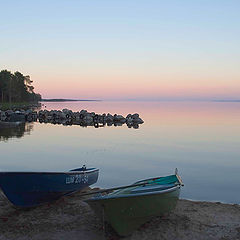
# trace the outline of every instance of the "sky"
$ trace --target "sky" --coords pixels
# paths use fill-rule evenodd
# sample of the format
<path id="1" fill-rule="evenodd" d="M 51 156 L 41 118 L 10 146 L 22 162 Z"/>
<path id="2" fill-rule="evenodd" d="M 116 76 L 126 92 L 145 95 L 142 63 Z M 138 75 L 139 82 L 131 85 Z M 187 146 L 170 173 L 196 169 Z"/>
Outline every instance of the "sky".
<path id="1" fill-rule="evenodd" d="M 19 71 L 26 75 L 30 75 L 36 92 L 40 93 L 43 98 L 62 98 L 116 100 L 130 99 L 143 100 L 182 100 L 227 99 L 240 99 L 240 0 L 223 0 L 171 0 L 167 1 L 157 0 L 45 0 L 38 1 L 15 0 L 0 0 L 0 70 L 7 69 L 12 72 Z"/>

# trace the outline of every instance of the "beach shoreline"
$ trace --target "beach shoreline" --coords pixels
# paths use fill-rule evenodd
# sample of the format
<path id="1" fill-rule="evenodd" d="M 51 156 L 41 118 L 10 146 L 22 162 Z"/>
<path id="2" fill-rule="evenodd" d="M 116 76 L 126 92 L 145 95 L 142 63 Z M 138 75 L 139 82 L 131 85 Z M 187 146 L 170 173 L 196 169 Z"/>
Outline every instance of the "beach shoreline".
<path id="1" fill-rule="evenodd" d="M 236 240 L 240 239 L 240 205 L 236 204 L 228 204 L 217 202 L 203 202 L 180 199 L 175 210 L 171 213 L 163 217 L 156 217 L 142 226 L 130 236 L 123 238 L 118 237 L 109 227 L 104 229 L 102 220 L 98 219 L 87 203 L 85 203 L 79 193 L 69 196 L 64 197 L 55 202 L 29 209 L 16 209 L 11 205 L 0 190 L 0 240 L 6 240 L 10 239 L 21 240 L 31 239 L 36 240 L 44 239 L 55 240 L 60 239 L 62 240 L 69 239 L 73 240 L 78 239 L 91 240 L 114 239 L 121 239 L 132 240 L 143 239 L 153 240 L 157 239 L 180 240 L 200 239 L 217 240 L 228 240 L 232 239 Z"/>

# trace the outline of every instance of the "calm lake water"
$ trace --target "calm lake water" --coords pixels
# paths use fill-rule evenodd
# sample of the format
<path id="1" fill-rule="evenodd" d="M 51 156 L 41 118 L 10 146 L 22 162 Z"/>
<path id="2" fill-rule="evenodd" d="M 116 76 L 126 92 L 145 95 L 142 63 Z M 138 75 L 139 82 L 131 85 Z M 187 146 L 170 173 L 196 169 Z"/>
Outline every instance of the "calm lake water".
<path id="1" fill-rule="evenodd" d="M 125 125 L 116 127 L 112 126 L 99 128 L 75 126 L 68 126 L 39 123 L 29 123 L 14 129 L 0 129 L 0 169 L 8 171 L 63 171 L 78 167 L 84 164 L 90 167 L 96 167 L 100 169 L 99 181 L 94 186 L 103 187 L 110 187 L 129 184 L 141 179 L 158 176 L 172 174 L 176 166 L 185 184 L 180 197 L 188 199 L 218 201 L 233 203 L 240 203 L 240 103 L 194 102 L 102 102 L 76 102 L 54 103 L 44 103 L 47 110 L 68 108 L 74 111 L 78 111 L 82 109 L 99 113 L 117 113 L 125 116 L 129 113 L 139 113 L 141 118 L 146 122 L 137 129 L 129 128 Z"/>

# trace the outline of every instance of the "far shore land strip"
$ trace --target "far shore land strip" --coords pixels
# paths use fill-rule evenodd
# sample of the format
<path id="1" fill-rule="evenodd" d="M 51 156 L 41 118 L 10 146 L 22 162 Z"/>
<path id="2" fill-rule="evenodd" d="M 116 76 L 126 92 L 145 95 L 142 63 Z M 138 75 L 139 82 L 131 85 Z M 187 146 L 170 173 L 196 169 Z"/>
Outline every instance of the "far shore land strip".
<path id="1" fill-rule="evenodd" d="M 41 102 L 81 102 L 79 101 L 88 102 L 98 102 L 103 100 L 93 99 L 69 99 L 57 98 L 55 99 L 41 99 Z"/>

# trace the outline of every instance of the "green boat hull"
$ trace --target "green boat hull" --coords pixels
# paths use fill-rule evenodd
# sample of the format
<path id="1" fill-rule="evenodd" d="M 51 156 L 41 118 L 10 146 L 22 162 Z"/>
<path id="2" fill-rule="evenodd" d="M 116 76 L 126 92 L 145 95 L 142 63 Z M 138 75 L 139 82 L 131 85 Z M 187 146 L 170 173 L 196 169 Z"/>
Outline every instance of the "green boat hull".
<path id="1" fill-rule="evenodd" d="M 175 208 L 180 192 L 180 185 L 167 191 L 159 192 L 153 192 L 150 194 L 145 194 L 133 196 L 122 196 L 103 199 L 88 199 L 87 202 L 93 209 L 100 218 L 108 222 L 115 230 L 120 236 L 125 236 L 129 235 L 143 224 L 148 221 L 155 216 L 161 216 L 171 211 Z"/>

